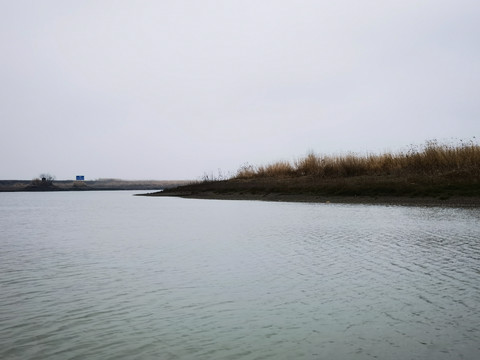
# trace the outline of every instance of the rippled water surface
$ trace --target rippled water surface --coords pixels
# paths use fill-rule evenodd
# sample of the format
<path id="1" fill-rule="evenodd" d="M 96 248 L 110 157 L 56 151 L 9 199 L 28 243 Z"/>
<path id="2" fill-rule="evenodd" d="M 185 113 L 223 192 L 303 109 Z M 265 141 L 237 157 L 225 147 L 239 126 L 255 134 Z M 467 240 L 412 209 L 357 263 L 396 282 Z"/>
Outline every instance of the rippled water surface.
<path id="1" fill-rule="evenodd" d="M 480 209 L 466 209 L 200 200 L 134 197 L 131 192 L 62 192 L 58 193 L 0 193 L 0 359 L 375 359 L 480 359 Z"/>

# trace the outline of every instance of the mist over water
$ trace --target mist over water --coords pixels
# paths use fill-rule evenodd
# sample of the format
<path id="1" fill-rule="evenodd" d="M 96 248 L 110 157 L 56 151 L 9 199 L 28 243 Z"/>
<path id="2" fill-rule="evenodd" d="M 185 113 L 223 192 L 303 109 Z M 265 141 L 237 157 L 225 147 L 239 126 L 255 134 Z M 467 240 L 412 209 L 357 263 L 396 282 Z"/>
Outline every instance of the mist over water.
<path id="1" fill-rule="evenodd" d="M 0 193 L 0 359 L 368 359 L 478 359 L 480 349 L 480 209 L 469 209 L 229 201 L 134 197 L 132 192 L 60 192 L 56 193 Z"/>

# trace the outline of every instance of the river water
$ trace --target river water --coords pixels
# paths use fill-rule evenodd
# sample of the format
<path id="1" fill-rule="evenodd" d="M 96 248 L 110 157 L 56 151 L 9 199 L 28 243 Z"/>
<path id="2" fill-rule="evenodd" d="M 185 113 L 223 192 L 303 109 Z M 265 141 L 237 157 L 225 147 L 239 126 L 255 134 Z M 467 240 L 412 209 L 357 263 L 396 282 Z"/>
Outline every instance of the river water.
<path id="1" fill-rule="evenodd" d="M 314 204 L 135 197 L 132 192 L 103 192 L 0 193 L 0 359 L 7 359 L 411 359 L 480 359 L 480 209 L 468 209 L 359 205 Z"/>

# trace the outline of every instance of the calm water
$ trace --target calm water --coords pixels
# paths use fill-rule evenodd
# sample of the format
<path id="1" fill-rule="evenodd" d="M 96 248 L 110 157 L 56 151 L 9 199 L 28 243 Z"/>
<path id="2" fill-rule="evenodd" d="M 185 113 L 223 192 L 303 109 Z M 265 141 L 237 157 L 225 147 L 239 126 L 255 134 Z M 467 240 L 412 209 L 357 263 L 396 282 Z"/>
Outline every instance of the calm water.
<path id="1" fill-rule="evenodd" d="M 60 193 L 0 193 L 0 359 L 393 359 L 478 359 L 480 355 L 480 209 L 455 209 L 323 204 L 305 204 L 133 197 L 131 192 L 64 192 Z"/>

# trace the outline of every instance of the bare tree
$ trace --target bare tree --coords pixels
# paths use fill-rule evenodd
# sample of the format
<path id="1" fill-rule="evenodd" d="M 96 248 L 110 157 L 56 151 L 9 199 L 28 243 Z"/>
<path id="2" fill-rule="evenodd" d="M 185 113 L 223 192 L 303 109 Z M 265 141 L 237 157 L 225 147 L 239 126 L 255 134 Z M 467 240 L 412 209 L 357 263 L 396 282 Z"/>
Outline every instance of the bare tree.
<path id="1" fill-rule="evenodd" d="M 55 181 L 55 176 L 48 173 L 44 173 L 40 174 L 40 179 L 41 177 L 42 181 L 46 181 L 49 184 L 53 183 L 54 179 Z"/>
<path id="2" fill-rule="evenodd" d="M 52 185 L 53 181 L 55 180 L 55 176 L 52 175 L 48 173 L 43 173 L 39 175 L 39 177 L 33 179 L 31 183 L 33 184 L 31 185 L 43 186 L 47 186 Z"/>

